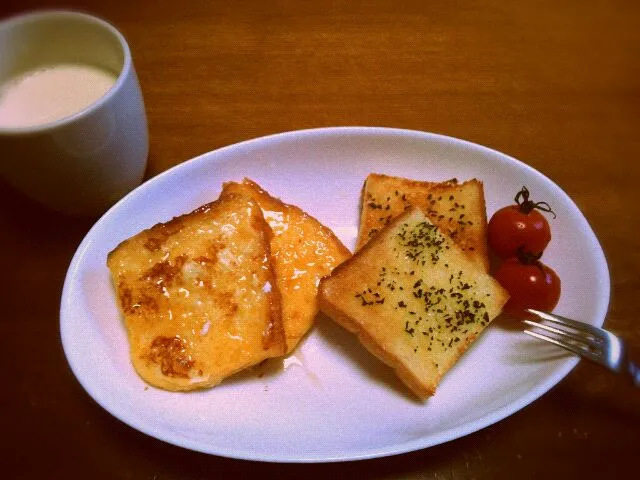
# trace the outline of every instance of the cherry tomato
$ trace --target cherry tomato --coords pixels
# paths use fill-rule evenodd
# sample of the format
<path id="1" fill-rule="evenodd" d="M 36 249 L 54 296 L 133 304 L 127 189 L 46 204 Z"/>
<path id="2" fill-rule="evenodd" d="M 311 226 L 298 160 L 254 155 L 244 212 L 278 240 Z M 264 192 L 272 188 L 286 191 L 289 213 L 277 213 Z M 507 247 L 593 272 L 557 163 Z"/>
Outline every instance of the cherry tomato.
<path id="1" fill-rule="evenodd" d="M 556 216 L 546 202 L 539 202 L 535 203 L 529 199 L 529 192 L 524 186 L 515 198 L 516 204 L 505 207 L 497 211 L 492 217 L 488 225 L 488 239 L 489 245 L 496 255 L 502 258 L 507 258 L 517 255 L 520 250 L 525 253 L 541 254 L 551 240 L 551 231 L 547 220 L 538 210 L 549 212 Z"/>
<path id="2" fill-rule="evenodd" d="M 552 311 L 560 298 L 561 288 L 561 282 L 554 270 L 537 260 L 527 263 L 521 258 L 513 257 L 504 261 L 494 274 L 495 279 L 508 291 L 510 297 L 503 310 L 517 317 L 527 316 L 525 309 L 530 308 L 545 311 Z"/>

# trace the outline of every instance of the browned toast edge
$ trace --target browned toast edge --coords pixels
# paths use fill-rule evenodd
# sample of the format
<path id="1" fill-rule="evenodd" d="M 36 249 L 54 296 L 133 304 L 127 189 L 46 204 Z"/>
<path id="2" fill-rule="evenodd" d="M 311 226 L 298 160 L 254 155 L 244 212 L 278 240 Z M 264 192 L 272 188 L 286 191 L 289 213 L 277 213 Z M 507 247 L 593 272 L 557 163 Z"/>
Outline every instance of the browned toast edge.
<path id="1" fill-rule="evenodd" d="M 319 286 L 319 302 L 321 310 L 333 320 L 347 330 L 357 335 L 358 339 L 367 350 L 393 369 L 398 376 L 416 396 L 423 400 L 433 395 L 442 378 L 453 366 L 468 349 L 473 342 L 477 339 L 479 335 L 471 335 L 467 337 L 462 345 L 458 345 L 450 361 L 434 379 L 431 385 L 427 385 L 418 378 L 394 355 L 379 345 L 375 340 L 359 322 L 341 310 L 324 295 L 327 276 L 322 279 Z M 351 257 L 334 269 L 330 276 L 337 276 L 357 257 L 380 243 L 384 243 L 384 235 L 376 235 Z M 418 207 L 412 206 L 390 222 L 381 232 L 393 228 L 416 210 L 420 210 L 428 218 L 424 211 Z M 501 308 L 508 299 L 508 295 L 504 289 L 500 288 L 503 294 L 500 300 Z M 460 250 L 460 254 L 469 259 L 457 245 L 454 247 Z M 453 240 L 447 239 L 454 245 Z M 489 324 L 496 318 L 490 320 Z"/>

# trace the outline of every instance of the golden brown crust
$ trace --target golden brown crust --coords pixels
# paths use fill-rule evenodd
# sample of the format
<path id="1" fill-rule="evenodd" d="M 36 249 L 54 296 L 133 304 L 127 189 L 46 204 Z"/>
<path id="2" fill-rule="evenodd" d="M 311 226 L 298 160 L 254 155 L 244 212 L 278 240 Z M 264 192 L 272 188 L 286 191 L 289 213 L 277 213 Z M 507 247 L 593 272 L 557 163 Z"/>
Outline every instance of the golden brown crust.
<path id="1" fill-rule="evenodd" d="M 268 294 L 269 308 L 270 314 L 268 323 L 263 335 L 263 348 L 266 350 L 277 349 L 278 355 L 283 355 L 286 351 L 286 339 L 283 321 L 282 308 L 282 297 L 277 282 L 275 262 L 271 250 L 271 242 L 273 238 L 273 232 L 262 215 L 258 216 L 257 215 L 252 218 L 254 227 L 260 232 L 265 250 L 266 260 L 268 262 L 267 271 L 268 276 L 267 281 L 272 287 Z"/>
<path id="2" fill-rule="evenodd" d="M 312 327 L 318 310 L 317 299 L 317 286 L 320 278 L 330 273 L 335 266 L 351 256 L 351 252 L 344 246 L 331 230 L 296 206 L 287 204 L 272 196 L 251 179 L 244 179 L 241 183 L 229 182 L 224 184 L 221 197 L 237 192 L 251 196 L 260 206 L 267 222 L 271 228 L 270 248 L 275 267 L 278 289 L 282 298 L 283 323 L 286 336 L 287 352 L 291 352 Z"/>
<path id="3" fill-rule="evenodd" d="M 356 252 L 382 229 L 410 206 L 416 206 L 422 209 L 433 223 L 457 243 L 470 258 L 482 265 L 485 271 L 489 272 L 489 261 L 486 240 L 487 221 L 483 185 L 481 181 L 474 179 L 460 183 L 455 179 L 442 182 L 419 181 L 398 177 L 372 173 L 367 178 L 363 186 L 361 205 L 360 224 L 356 248 Z"/>
<path id="4" fill-rule="evenodd" d="M 409 388 L 417 397 L 424 400 L 435 393 L 435 382 L 432 386 L 425 384 L 410 371 L 398 357 L 384 346 L 379 344 L 367 329 L 366 325 L 341 310 L 340 303 L 344 300 L 343 292 L 333 293 L 328 285 L 328 276 L 321 280 L 319 288 L 319 297 L 320 310 L 330 318 L 347 330 L 357 335 L 359 341 L 368 351 L 394 370 L 396 374 Z M 333 270 L 331 277 L 335 278 L 340 276 L 351 268 L 351 263 L 358 260 L 362 256 L 366 255 L 369 250 L 375 251 L 385 240 L 383 236 L 375 235 L 359 249 L 356 253 Z M 393 220 L 393 224 L 401 221 L 403 217 L 398 217 Z M 393 228 L 392 224 L 388 228 Z"/>
<path id="5" fill-rule="evenodd" d="M 154 226 L 124 241 L 109 254 L 107 260 L 129 337 L 131 360 L 137 372 L 148 383 L 168 390 L 183 391 L 213 386 L 234 373 L 269 358 L 285 354 L 286 346 L 276 279 L 269 250 L 270 230 L 257 203 L 248 196 L 230 195 L 226 198 L 202 206 L 192 212 Z"/>
<path id="6" fill-rule="evenodd" d="M 423 399 L 433 394 L 441 378 L 497 314 L 508 297 L 502 288 L 474 262 L 467 258 L 455 244 L 438 230 L 418 208 L 410 207 L 367 243 L 352 257 L 336 268 L 331 275 L 321 280 L 319 295 L 321 309 L 331 318 L 348 330 L 357 334 L 361 342 L 368 350 L 394 369 L 398 375 L 417 396 Z"/>
<path id="7" fill-rule="evenodd" d="M 395 218 L 411 205 L 411 200 L 416 196 L 416 192 L 424 195 L 437 186 L 439 182 L 420 181 L 375 173 L 371 173 L 366 178 L 362 188 L 360 206 L 360 215 L 359 230 L 356 245 L 356 251 L 360 250 L 364 245 Z"/>
<path id="8" fill-rule="evenodd" d="M 360 342 L 368 351 L 394 370 L 398 377 L 420 398 L 424 400 L 435 393 L 435 388 L 424 384 L 394 355 L 384 348 L 380 346 L 363 325 L 362 325 L 353 318 L 341 311 L 339 306 L 331 302 L 328 292 L 324 292 L 319 298 L 320 306 L 321 310 L 334 321 L 350 332 L 356 334 Z"/>

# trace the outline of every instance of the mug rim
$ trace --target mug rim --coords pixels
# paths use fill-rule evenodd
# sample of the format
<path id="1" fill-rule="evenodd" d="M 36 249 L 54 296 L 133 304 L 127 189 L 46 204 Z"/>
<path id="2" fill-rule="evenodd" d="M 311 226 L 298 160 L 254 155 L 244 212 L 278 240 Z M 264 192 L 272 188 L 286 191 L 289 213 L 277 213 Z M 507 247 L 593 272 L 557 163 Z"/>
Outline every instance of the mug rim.
<path id="1" fill-rule="evenodd" d="M 5 127 L 0 125 L 0 136 L 42 133 L 70 124 L 88 115 L 108 102 L 121 88 L 132 69 L 132 60 L 129 46 L 123 34 L 111 23 L 97 16 L 87 13 L 71 10 L 51 9 L 53 10 L 40 10 L 18 14 L 0 21 L 0 31 L 5 29 L 18 27 L 29 22 L 37 22 L 53 18 L 65 18 L 81 20 L 87 23 L 104 29 L 116 38 L 123 51 L 123 64 L 114 83 L 104 95 L 86 107 L 72 114 L 56 120 L 41 124 L 17 127 Z"/>

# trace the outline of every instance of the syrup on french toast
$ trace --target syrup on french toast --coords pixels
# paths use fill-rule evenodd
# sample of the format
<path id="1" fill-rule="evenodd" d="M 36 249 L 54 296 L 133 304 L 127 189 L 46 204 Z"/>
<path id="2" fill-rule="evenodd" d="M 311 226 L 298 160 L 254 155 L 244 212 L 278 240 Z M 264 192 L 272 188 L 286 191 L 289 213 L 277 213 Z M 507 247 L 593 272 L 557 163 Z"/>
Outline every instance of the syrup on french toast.
<path id="1" fill-rule="evenodd" d="M 138 374 L 148 383 L 168 390 L 185 391 L 214 386 L 236 372 L 271 357 L 283 355 L 286 349 L 279 294 L 270 255 L 270 230 L 256 201 L 247 196 L 233 194 L 203 206 L 190 213 L 156 225 L 126 240 L 110 253 L 107 260 L 129 338 L 131 360 Z"/>
<path id="2" fill-rule="evenodd" d="M 338 265 L 351 256 L 350 252 L 340 241 L 331 230 L 296 206 L 287 204 L 272 196 L 253 181 L 245 179 L 240 183 L 230 182 L 224 184 L 222 197 L 232 193 L 239 193 L 252 197 L 262 209 L 265 219 L 273 231 L 270 248 L 276 274 L 276 282 L 282 298 L 282 314 L 287 346 L 287 353 L 293 351 L 300 341 L 313 325 L 319 309 L 317 299 L 318 284 L 321 278 L 327 275 Z"/>

